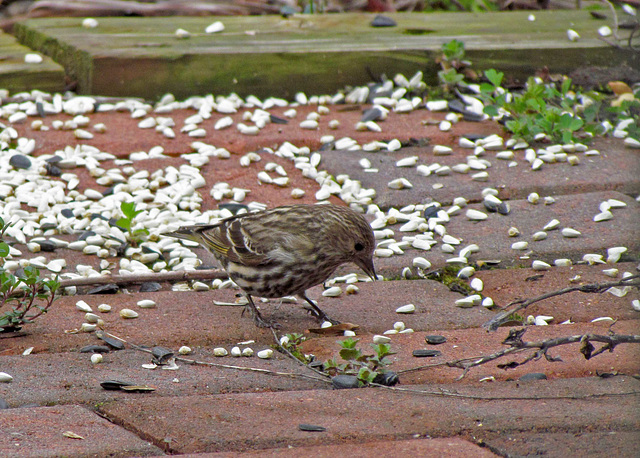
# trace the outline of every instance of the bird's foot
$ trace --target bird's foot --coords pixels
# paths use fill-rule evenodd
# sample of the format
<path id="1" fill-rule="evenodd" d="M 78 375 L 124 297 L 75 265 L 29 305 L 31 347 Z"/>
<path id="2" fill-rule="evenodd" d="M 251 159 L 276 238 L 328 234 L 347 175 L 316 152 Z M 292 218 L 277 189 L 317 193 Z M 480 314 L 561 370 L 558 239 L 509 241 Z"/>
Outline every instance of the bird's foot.
<path id="1" fill-rule="evenodd" d="M 262 328 L 281 329 L 282 325 L 277 322 L 273 320 L 267 320 L 261 317 L 254 317 L 254 322 L 257 327 Z"/>
<path id="2" fill-rule="evenodd" d="M 256 326 L 260 328 L 266 328 L 279 329 L 283 327 L 280 324 L 273 320 L 268 320 L 264 318 L 259 311 L 254 305 L 253 309 L 248 303 L 246 307 L 243 311 L 248 311 L 252 317 Z"/>
<path id="3" fill-rule="evenodd" d="M 318 319 L 321 323 L 327 321 L 334 325 L 340 324 L 341 322 L 332 318 L 328 316 L 325 312 L 318 308 L 317 310 L 309 308 L 307 310 L 309 314 L 311 314 L 314 318 Z"/>
<path id="4" fill-rule="evenodd" d="M 307 297 L 306 294 L 302 294 L 299 296 L 308 303 L 309 307 L 305 307 L 311 315 L 312 315 L 316 318 L 321 322 L 327 321 L 335 325 L 340 324 L 340 321 L 331 318 L 321 309 L 316 305 L 316 303 Z"/>

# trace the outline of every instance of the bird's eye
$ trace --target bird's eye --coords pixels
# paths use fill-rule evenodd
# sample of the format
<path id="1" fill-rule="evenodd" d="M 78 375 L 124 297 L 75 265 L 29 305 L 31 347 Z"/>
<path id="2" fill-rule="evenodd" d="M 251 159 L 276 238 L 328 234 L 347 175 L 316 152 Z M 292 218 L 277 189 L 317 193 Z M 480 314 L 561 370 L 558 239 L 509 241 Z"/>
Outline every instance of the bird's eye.
<path id="1" fill-rule="evenodd" d="M 364 249 L 364 245 L 358 242 L 357 242 L 354 247 L 356 251 L 362 251 Z"/>

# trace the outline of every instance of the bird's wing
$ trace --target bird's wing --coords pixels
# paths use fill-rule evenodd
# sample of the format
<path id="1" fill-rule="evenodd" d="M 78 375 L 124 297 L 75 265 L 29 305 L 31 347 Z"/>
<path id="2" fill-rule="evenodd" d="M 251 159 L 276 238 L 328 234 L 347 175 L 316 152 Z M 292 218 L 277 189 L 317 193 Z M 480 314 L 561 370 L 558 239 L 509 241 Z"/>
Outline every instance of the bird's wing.
<path id="1" fill-rule="evenodd" d="M 313 231 L 308 231 L 299 224 L 294 224 L 276 212 L 261 213 L 235 216 L 221 221 L 213 225 L 205 225 L 185 227 L 169 235 L 198 241 L 216 256 L 237 263 L 250 266 L 274 262 L 293 263 L 297 255 L 309 254 L 315 252 L 315 246 L 312 240 Z M 292 230 L 294 225 L 297 230 Z"/>
<path id="2" fill-rule="evenodd" d="M 201 232 L 202 241 L 214 254 L 231 262 L 249 266 L 253 266 L 270 262 L 274 260 L 270 255 L 273 250 L 278 248 L 277 241 L 277 234 L 268 234 L 262 231 L 257 231 L 257 236 L 253 236 L 250 224 L 243 218 L 235 218 L 226 220 L 215 226 Z"/>

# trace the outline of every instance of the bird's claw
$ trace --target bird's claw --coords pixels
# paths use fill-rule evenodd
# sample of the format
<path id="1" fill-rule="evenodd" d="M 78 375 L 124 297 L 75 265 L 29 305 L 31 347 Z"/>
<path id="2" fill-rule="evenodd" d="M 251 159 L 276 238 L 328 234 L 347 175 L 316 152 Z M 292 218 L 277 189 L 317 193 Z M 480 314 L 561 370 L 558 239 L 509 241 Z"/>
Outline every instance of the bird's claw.
<path id="1" fill-rule="evenodd" d="M 325 313 L 321 311 L 323 313 L 319 313 L 316 310 L 308 308 L 307 310 L 309 314 L 310 314 L 321 322 L 329 321 L 332 325 L 337 325 L 342 323 L 338 320 L 336 320 L 331 318 Z"/>
<path id="2" fill-rule="evenodd" d="M 254 315 L 254 322 L 257 327 L 262 328 L 281 329 L 282 325 L 277 322 L 273 320 L 266 320 L 261 317 L 256 315 L 255 317 Z"/>

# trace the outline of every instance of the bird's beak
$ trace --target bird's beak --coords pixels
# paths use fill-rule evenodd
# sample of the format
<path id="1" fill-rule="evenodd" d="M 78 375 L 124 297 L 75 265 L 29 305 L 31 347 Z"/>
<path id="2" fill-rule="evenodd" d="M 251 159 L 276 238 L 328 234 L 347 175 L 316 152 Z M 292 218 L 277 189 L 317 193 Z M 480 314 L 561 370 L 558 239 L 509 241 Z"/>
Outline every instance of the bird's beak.
<path id="1" fill-rule="evenodd" d="M 363 260 L 359 258 L 356 262 L 356 263 L 373 281 L 377 280 L 377 277 L 372 259 Z"/>

